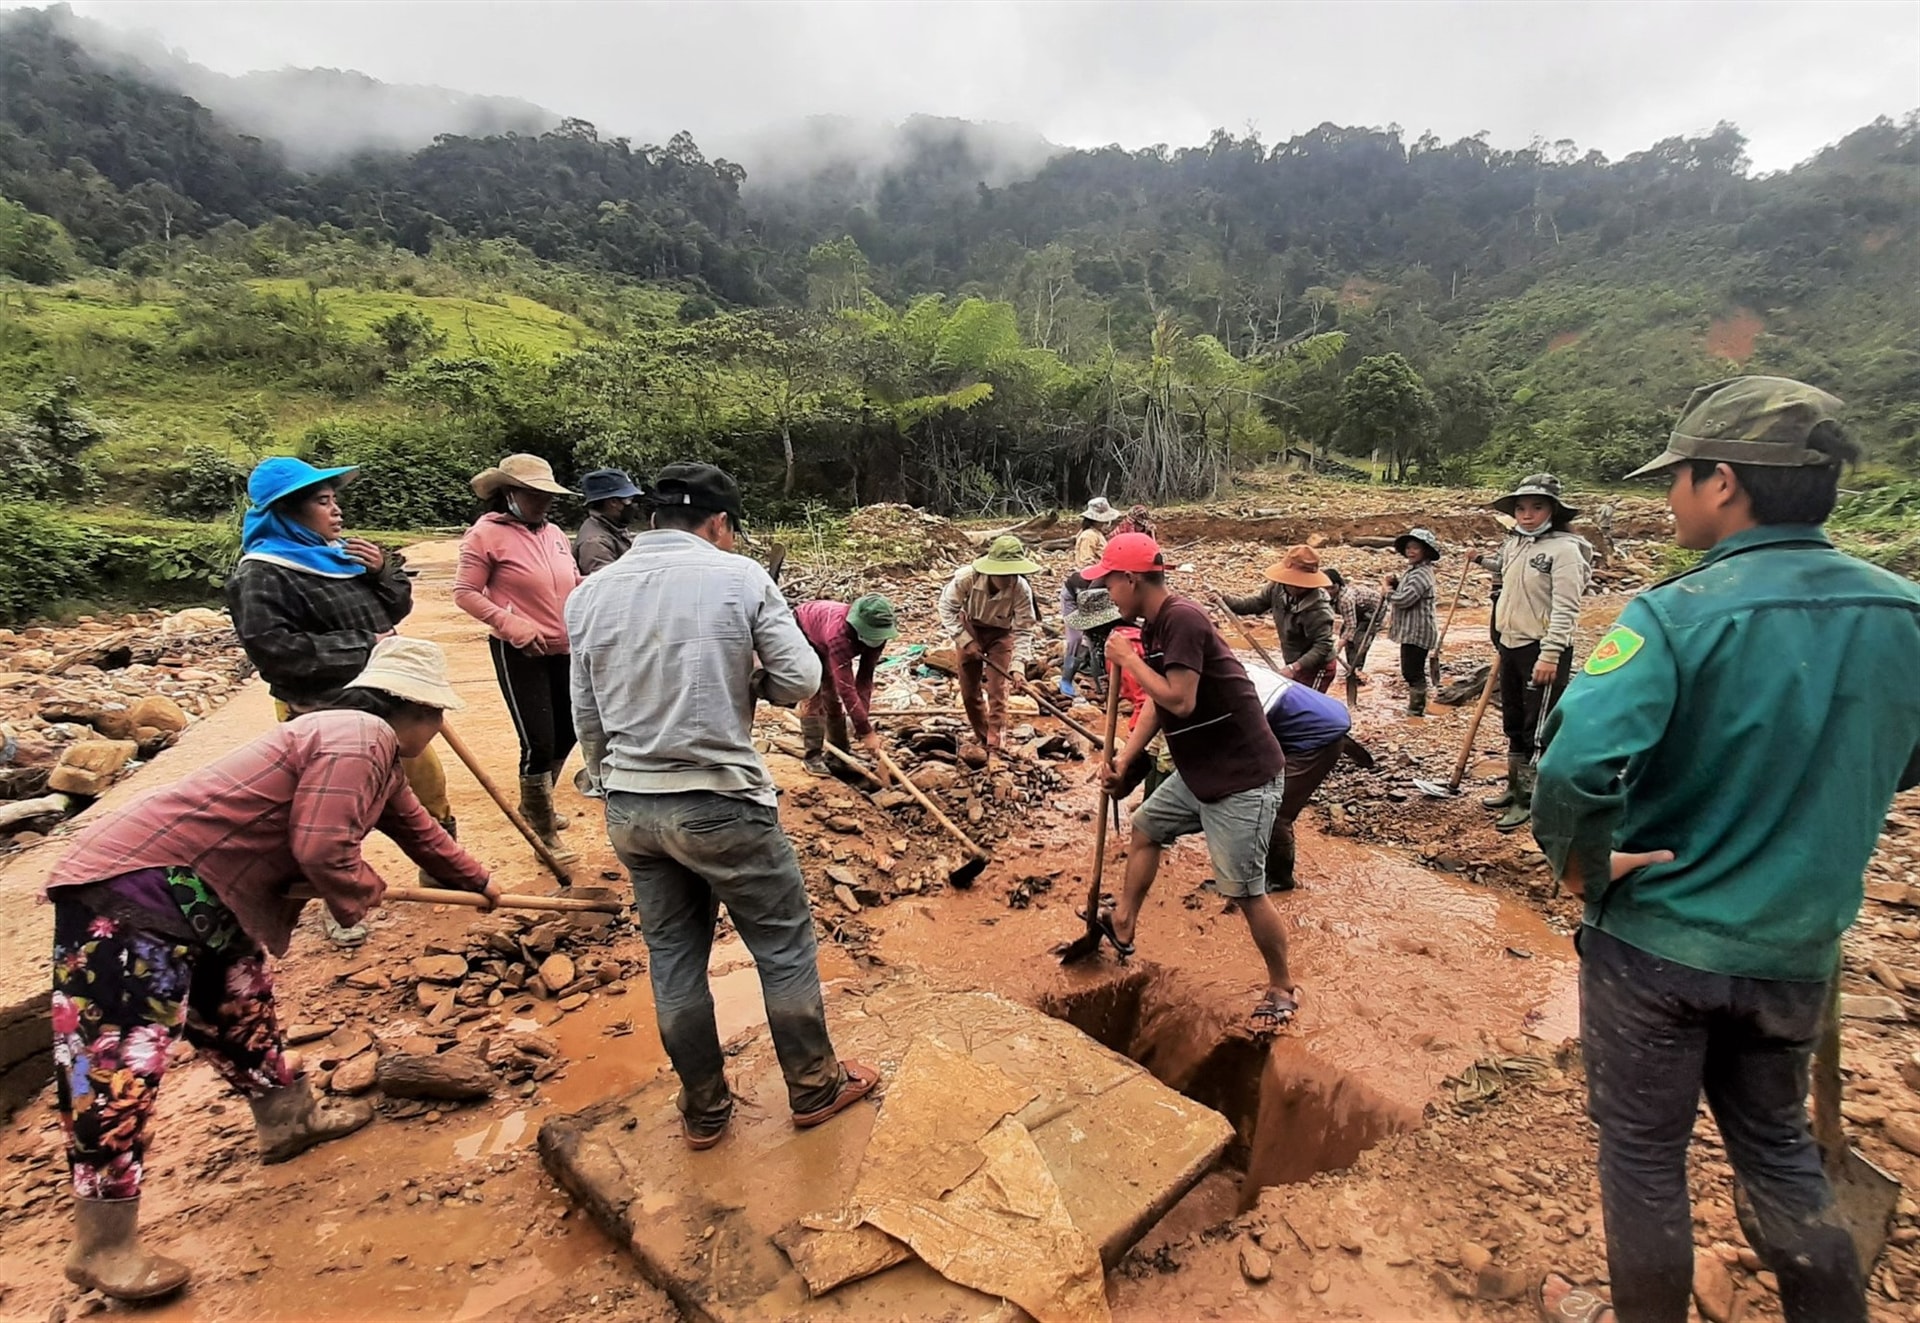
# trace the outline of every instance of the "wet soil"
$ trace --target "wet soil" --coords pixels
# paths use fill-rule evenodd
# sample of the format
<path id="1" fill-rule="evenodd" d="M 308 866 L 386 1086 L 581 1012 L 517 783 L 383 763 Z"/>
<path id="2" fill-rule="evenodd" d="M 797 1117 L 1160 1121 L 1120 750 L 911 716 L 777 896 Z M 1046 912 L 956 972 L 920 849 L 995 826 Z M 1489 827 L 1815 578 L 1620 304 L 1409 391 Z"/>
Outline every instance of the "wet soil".
<path id="1" fill-rule="evenodd" d="M 1230 1117 L 1241 1137 L 1225 1167 L 1180 1203 L 1109 1279 L 1116 1318 L 1524 1318 L 1521 1304 L 1480 1299 L 1462 1260 L 1604 1280 L 1603 1243 L 1578 1063 L 1556 1050 L 1576 1029 L 1570 901 L 1555 897 L 1530 839 L 1498 835 L 1475 799 L 1503 767 L 1497 708 L 1477 735 L 1462 797 L 1428 800 L 1410 781 L 1448 776 L 1468 726 L 1465 708 L 1408 721 L 1390 644 L 1379 644 L 1355 729 L 1380 762 L 1371 774 L 1343 765 L 1301 821 L 1300 889 L 1281 900 L 1306 997 L 1297 1025 L 1270 1043 L 1250 1034 L 1245 1018 L 1263 979 L 1242 921 L 1205 889 L 1206 853 L 1196 841 L 1171 849 L 1142 919 L 1136 961 L 1059 968 L 1050 948 L 1078 934 L 1091 857 L 1093 796 L 1083 761 L 1053 761 L 971 801 L 996 861 L 969 892 L 938 882 L 959 851 L 911 809 L 884 811 L 837 783 L 813 783 L 790 757 L 769 755 L 815 898 L 826 977 L 856 987 L 889 965 L 1015 997 L 1065 1018 Z M 557 1040 L 558 1074 L 498 1090 L 490 1102 L 433 1110 L 390 1103 L 367 1131 L 276 1168 L 257 1165 L 247 1112 L 200 1064 L 181 1062 L 163 1092 L 145 1214 L 154 1242 L 197 1266 L 195 1289 L 154 1319 L 669 1319 L 674 1311 L 543 1174 L 531 1148 L 540 1119 L 635 1088 L 662 1069 L 638 935 L 624 921 L 581 946 L 634 972 L 570 1013 L 543 1001 L 526 1018 Z M 63 1165 L 48 1092 L 0 1132 L 0 1316 L 39 1319 L 94 1309 L 58 1277 L 68 1229 Z M 301 932 L 279 974 L 284 1021 L 357 1026 L 386 1041 L 422 1032 L 421 1012 L 405 985 L 359 992 L 339 980 L 367 965 L 396 971 L 431 943 L 461 943 L 472 914 L 394 905 L 358 953 L 336 952 L 316 930 Z M 409 632 L 443 642 L 468 701 L 460 731 L 500 778 L 510 773 L 515 745 L 477 626 L 450 606 L 451 543 L 411 551 L 422 572 Z M 1907 1022 L 1848 1021 L 1849 1119 L 1863 1149 L 1897 1174 L 1920 1181 L 1920 1162 L 1885 1138 L 1888 1118 L 1920 1110 L 1903 1067 L 1920 1042 Z M 1724 1161 L 1706 1124 L 1693 1175 L 1700 1249 L 1726 1259 L 1750 1320 L 1778 1317 L 1777 1298 L 1742 1254 Z M 1920 911 L 1872 901 L 1848 944 L 1849 990 L 1891 995 L 1907 1015 L 1920 1006 L 1873 971 L 1899 979 Z M 462 836 L 513 891 L 552 890 L 523 844 L 452 760 L 448 765 Z M 1920 1295 L 1920 1207 L 1908 1203 L 1875 1287 L 1875 1318 L 1902 1318 Z M 265 727 L 265 704 L 248 690 L 143 777 L 176 773 Z M 1198 575 L 1231 591 L 1250 587 L 1272 550 L 1239 526 L 1232 540 L 1183 547 Z M 721 943 L 714 967 L 724 1037 L 758 1017 L 756 980 L 738 943 Z M 919 892 L 849 908 L 824 874 L 830 862 L 871 871 L 882 856 L 899 879 L 926 879 Z M 622 885 L 589 803 L 562 788 L 583 881 Z M 1444 650 L 1450 675 L 1486 659 L 1484 582 L 1476 574 Z M 1874 875 L 1887 885 L 1914 882 L 1920 805 L 1909 798 L 1890 825 Z M 0 897 L 19 908 L 59 850 L 48 842 L 0 869 Z M 20 924 L 0 935 L 0 952 L 14 970 L 44 968 L 44 938 L 22 939 Z M 1336 545 L 1328 561 L 1370 579 L 1393 564 L 1390 551 Z M 458 1027 L 462 1041 L 521 1027 L 518 1002 Z M 1581 625 L 1587 647 L 1625 598 L 1596 599 Z M 389 878 L 412 873 L 383 840 L 370 853 Z M 1108 891 L 1124 869 L 1124 833 L 1105 861 Z M 1271 1268 L 1268 1282 L 1248 1280 L 1248 1247 Z M 895 586 L 901 599 L 938 587 L 925 577 Z"/>

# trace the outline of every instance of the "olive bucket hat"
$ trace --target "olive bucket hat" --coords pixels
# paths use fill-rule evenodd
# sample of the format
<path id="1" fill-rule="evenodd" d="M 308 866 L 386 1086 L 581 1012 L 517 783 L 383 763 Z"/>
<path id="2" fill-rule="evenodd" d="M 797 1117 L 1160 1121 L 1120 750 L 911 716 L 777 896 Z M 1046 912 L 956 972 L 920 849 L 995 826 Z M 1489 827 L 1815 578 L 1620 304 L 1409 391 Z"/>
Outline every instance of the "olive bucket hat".
<path id="1" fill-rule="evenodd" d="M 895 608 L 887 597 L 879 594 L 867 594 L 857 599 L 849 608 L 847 623 L 861 643 L 868 647 L 877 647 L 899 636 Z"/>
<path id="2" fill-rule="evenodd" d="M 1662 454 L 1626 476 L 1631 479 L 1656 474 L 1688 460 L 1769 467 L 1822 467 L 1837 463 L 1834 456 L 1806 445 L 1808 437 L 1820 423 L 1837 422 L 1844 402 L 1829 393 L 1793 379 L 1767 376 L 1744 376 L 1701 387 L 1693 392 Z"/>
<path id="3" fill-rule="evenodd" d="M 1038 572 L 1041 567 L 1027 556 L 1024 544 L 1017 535 L 1006 534 L 994 539 L 986 554 L 973 563 L 972 568 L 977 573 L 991 576 L 1000 575 L 1020 576 Z"/>
<path id="4" fill-rule="evenodd" d="M 1442 558 L 1441 547 L 1434 533 L 1424 528 L 1416 527 L 1397 537 L 1392 545 L 1396 553 L 1404 555 L 1407 545 L 1416 542 L 1427 549 L 1429 561 L 1437 561 Z"/>
<path id="5" fill-rule="evenodd" d="M 1565 517 L 1571 519 L 1579 514 L 1579 509 L 1568 504 L 1562 497 L 1562 483 L 1553 473 L 1538 473 L 1526 477 L 1512 490 L 1496 498 L 1490 503 L 1492 508 L 1511 517 L 1520 498 L 1527 496 L 1543 497 L 1551 501 Z"/>

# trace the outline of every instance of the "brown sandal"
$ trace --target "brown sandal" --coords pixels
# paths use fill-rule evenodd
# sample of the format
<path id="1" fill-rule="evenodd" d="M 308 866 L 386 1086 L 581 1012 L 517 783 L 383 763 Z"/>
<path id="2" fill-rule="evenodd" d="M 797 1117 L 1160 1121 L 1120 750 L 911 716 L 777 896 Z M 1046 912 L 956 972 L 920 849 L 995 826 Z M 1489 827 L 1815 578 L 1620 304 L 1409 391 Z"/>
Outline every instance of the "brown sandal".
<path id="1" fill-rule="evenodd" d="M 880 1082 L 881 1077 L 878 1071 L 855 1060 L 842 1061 L 846 1077 L 834 1099 L 823 1107 L 807 1112 L 794 1114 L 793 1123 L 796 1129 L 812 1128 L 823 1123 L 873 1092 Z"/>
<path id="2" fill-rule="evenodd" d="M 1540 1318 L 1546 1323 L 1598 1323 L 1616 1317 L 1610 1302 L 1591 1292 L 1579 1287 L 1569 1279 L 1558 1273 L 1547 1273 L 1534 1288 L 1532 1297 Z M 1569 1289 L 1554 1308 L 1550 1309 L 1544 1300 L 1548 1283 L 1556 1279 L 1566 1283 Z"/>

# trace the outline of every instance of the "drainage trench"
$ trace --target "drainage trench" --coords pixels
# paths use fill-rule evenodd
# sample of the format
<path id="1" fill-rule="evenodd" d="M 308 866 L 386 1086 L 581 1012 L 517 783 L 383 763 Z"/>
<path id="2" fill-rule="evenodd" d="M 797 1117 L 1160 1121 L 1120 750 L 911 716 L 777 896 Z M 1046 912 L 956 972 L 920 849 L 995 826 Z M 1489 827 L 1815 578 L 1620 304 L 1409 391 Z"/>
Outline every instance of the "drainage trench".
<path id="1" fill-rule="evenodd" d="M 1344 1169 L 1384 1136 L 1418 1127 L 1419 1111 L 1387 1099 L 1361 1079 L 1319 1059 L 1296 1038 L 1254 1039 L 1241 1016 L 1221 1007 L 1218 995 L 1181 971 L 1147 963 L 1101 984 L 1045 995 L 1039 1008 L 1143 1066 L 1163 1083 L 1227 1117 L 1238 1137 L 1225 1156 L 1227 1163 L 1241 1172 L 1239 1203 L 1250 1208 L 1264 1187 L 1308 1179 L 1317 1172 Z"/>

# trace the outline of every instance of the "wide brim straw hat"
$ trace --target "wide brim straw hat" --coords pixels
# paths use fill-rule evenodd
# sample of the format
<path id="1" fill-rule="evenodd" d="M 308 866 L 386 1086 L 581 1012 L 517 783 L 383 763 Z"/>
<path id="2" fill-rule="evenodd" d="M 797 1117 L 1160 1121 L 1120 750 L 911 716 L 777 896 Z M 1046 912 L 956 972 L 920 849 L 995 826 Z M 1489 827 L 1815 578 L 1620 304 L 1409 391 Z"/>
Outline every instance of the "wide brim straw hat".
<path id="1" fill-rule="evenodd" d="M 1121 611 L 1114 605 L 1108 592 L 1103 589 L 1089 589 L 1081 594 L 1074 611 L 1063 618 L 1066 627 L 1081 631 L 1099 628 L 1119 621 L 1122 617 Z"/>
<path id="2" fill-rule="evenodd" d="M 1115 522 L 1121 518 L 1121 512 L 1112 506 L 1105 496 L 1098 496 L 1089 501 L 1082 513 L 1082 518 L 1101 523 Z"/>
<path id="3" fill-rule="evenodd" d="M 1403 555 L 1408 543 L 1417 542 L 1427 549 L 1430 561 L 1442 559 L 1442 551 L 1435 535 L 1430 531 L 1423 528 L 1414 528 L 1396 538 L 1393 545 L 1396 552 Z"/>
<path id="4" fill-rule="evenodd" d="M 1024 543 L 1015 535 L 1007 534 L 996 538 L 990 546 L 988 552 L 973 563 L 972 567 L 975 572 L 987 575 L 1025 575 L 1039 572 L 1041 566 L 1027 557 Z"/>
<path id="5" fill-rule="evenodd" d="M 1500 496 L 1490 503 L 1492 508 L 1509 516 L 1513 516 L 1519 498 L 1526 496 L 1539 496 L 1549 499 L 1568 519 L 1577 516 L 1580 510 L 1569 505 L 1561 496 L 1562 485 L 1555 475 L 1548 473 L 1529 475 L 1511 491 Z"/>
<path id="6" fill-rule="evenodd" d="M 367 665 L 346 687 L 378 690 L 413 703 L 448 711 L 465 709 L 466 705 L 454 691 L 448 680 L 446 655 L 438 645 L 426 640 L 394 636 L 378 641 L 371 651 Z"/>
<path id="7" fill-rule="evenodd" d="M 470 484 L 475 494 L 483 500 L 488 499 L 503 487 L 515 487 L 558 495 L 576 495 L 556 480 L 549 462 L 532 454 L 510 454 L 475 476 Z"/>
<path id="8" fill-rule="evenodd" d="M 1265 576 L 1269 581 L 1286 586 L 1302 588 L 1323 588 L 1331 586 L 1332 580 L 1323 572 L 1317 550 L 1308 545 L 1300 544 L 1289 548 L 1281 560 L 1265 570 Z"/>

